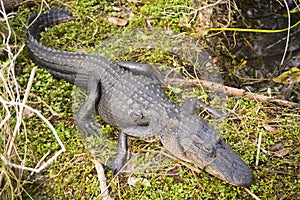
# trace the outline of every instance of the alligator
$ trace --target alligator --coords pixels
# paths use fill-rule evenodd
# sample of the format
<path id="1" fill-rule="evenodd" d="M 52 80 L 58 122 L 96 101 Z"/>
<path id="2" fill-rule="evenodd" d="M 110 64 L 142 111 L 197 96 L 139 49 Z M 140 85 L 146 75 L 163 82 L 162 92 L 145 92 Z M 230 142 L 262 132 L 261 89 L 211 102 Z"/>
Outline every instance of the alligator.
<path id="1" fill-rule="evenodd" d="M 64 51 L 49 48 L 38 42 L 40 33 L 47 27 L 72 19 L 72 14 L 64 8 L 58 9 L 54 8 L 49 11 L 40 15 L 32 13 L 28 21 L 28 27 L 26 31 L 26 44 L 29 56 L 34 63 L 50 72 L 54 77 L 65 80 L 87 91 L 87 98 L 80 107 L 76 115 L 78 127 L 84 132 L 85 136 L 96 136 L 101 133 L 100 125 L 92 118 L 95 111 L 100 115 L 102 120 L 118 128 L 119 132 L 117 150 L 117 154 L 109 166 L 114 175 L 121 170 L 127 160 L 128 150 L 127 137 L 133 137 L 139 139 L 154 137 L 158 138 L 167 151 L 179 159 L 188 162 L 193 163 L 205 171 L 231 184 L 244 187 L 251 186 L 254 177 L 252 172 L 241 158 L 227 145 L 218 132 L 213 129 L 207 122 L 195 113 L 199 101 L 195 98 L 190 98 L 184 101 L 183 105 L 179 106 L 171 102 L 164 90 L 164 82 L 149 64 L 142 64 L 128 61 L 114 62 L 102 56 Z"/>

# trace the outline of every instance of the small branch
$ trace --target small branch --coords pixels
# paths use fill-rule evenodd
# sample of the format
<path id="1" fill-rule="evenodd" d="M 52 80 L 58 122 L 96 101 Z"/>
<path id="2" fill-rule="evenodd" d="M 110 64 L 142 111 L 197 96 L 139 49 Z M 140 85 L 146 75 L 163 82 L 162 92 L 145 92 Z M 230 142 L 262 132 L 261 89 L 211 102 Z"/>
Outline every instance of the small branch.
<path id="1" fill-rule="evenodd" d="M 19 102 L 10 102 L 3 100 L 1 96 L 0 97 L 0 102 L 5 105 L 15 106 L 19 106 L 23 108 L 27 109 L 36 114 L 44 121 L 51 130 L 53 133 L 57 141 L 61 148 L 62 149 L 57 152 L 56 152 L 54 156 L 53 156 L 47 161 L 38 168 L 36 169 L 37 168 L 26 167 L 22 165 L 19 165 L 12 163 L 8 160 L 1 154 L 0 153 L 0 157 L 3 161 L 5 163 L 8 165 L 18 168 L 27 170 L 32 171 L 38 173 L 44 169 L 55 160 L 56 160 L 58 156 L 62 153 L 66 151 L 65 147 L 59 137 L 56 131 L 50 122 L 38 111 L 32 108 L 31 107 Z M 45 157 L 41 158 L 44 159 L 44 158 Z"/>
<path id="2" fill-rule="evenodd" d="M 286 54 L 288 51 L 289 43 L 290 35 L 291 23 L 291 19 L 290 12 L 288 4 L 286 0 L 284 0 L 285 5 L 287 13 L 288 19 L 288 28 L 287 32 L 286 43 L 284 51 L 280 65 L 283 65 L 286 55 Z"/>
<path id="3" fill-rule="evenodd" d="M 270 173 L 274 173 L 286 175 L 292 176 L 296 177 L 299 176 L 300 173 L 292 174 L 284 171 L 278 170 L 269 170 Z"/>
<path id="4" fill-rule="evenodd" d="M 17 122 L 15 126 L 15 128 L 13 134 L 11 138 L 9 138 L 9 147 L 7 151 L 7 156 L 8 154 L 9 158 L 12 152 L 13 147 L 15 144 L 15 139 L 16 139 L 19 132 L 22 121 L 23 109 L 24 111 L 23 105 L 25 105 L 27 101 L 30 91 L 34 77 L 35 73 L 37 67 L 34 67 L 31 71 L 30 77 L 27 86 L 24 96 L 23 101 L 22 99 L 22 104 L 19 104 L 19 111 L 17 111 Z"/>
<path id="5" fill-rule="evenodd" d="M 181 160 L 176 157 L 173 156 L 173 155 L 166 153 L 168 152 L 160 151 L 159 153 L 166 156 L 171 159 L 182 165 L 183 165 L 193 171 L 197 173 L 202 173 L 203 171 L 204 170 L 197 168 L 199 167 L 194 167 L 186 162 Z"/>
<path id="6" fill-rule="evenodd" d="M 259 162 L 259 156 L 261 148 L 262 136 L 262 132 L 260 131 L 258 140 L 257 149 L 256 160 L 255 165 L 258 166 Z"/>
<path id="7" fill-rule="evenodd" d="M 255 200 L 260 200 L 260 198 L 258 197 L 247 188 L 244 188 L 246 192 L 250 194 Z"/>
<path id="8" fill-rule="evenodd" d="M 107 180 L 105 176 L 104 169 L 101 163 L 99 162 L 95 159 L 92 160 L 92 161 L 94 164 L 97 172 L 98 178 L 100 184 L 101 196 L 103 199 L 104 200 L 112 200 L 113 198 L 109 196 L 108 189 L 107 183 L 106 185 Z"/>
<path id="9" fill-rule="evenodd" d="M 260 94 L 249 92 L 243 89 L 240 89 L 227 86 L 224 86 L 220 84 L 208 81 L 202 80 L 181 79 L 177 78 L 168 78 L 167 81 L 170 85 L 175 85 L 186 84 L 188 85 L 199 86 L 200 83 L 203 87 L 208 88 L 212 90 L 222 92 L 222 91 L 226 93 L 226 95 L 231 96 L 229 95 L 236 96 L 245 97 L 249 99 L 254 100 L 261 102 L 271 102 L 276 103 L 280 105 L 292 108 L 296 108 L 300 107 L 300 105 L 296 103 L 280 99 L 277 99 Z"/>

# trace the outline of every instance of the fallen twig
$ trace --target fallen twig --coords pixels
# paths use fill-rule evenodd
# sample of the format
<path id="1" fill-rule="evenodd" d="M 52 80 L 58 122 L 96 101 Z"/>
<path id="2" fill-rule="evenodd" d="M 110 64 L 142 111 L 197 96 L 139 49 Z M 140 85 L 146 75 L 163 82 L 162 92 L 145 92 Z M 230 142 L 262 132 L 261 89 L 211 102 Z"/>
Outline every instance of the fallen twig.
<path id="1" fill-rule="evenodd" d="M 104 169 L 101 163 L 95 159 L 94 159 L 91 161 L 95 164 L 96 172 L 97 170 L 98 179 L 100 184 L 101 196 L 103 200 L 112 200 L 113 198 L 109 196 L 108 189 L 107 183 L 106 185 L 107 180 L 105 176 Z"/>
<path id="2" fill-rule="evenodd" d="M 246 192 L 250 194 L 255 200 L 260 200 L 260 198 L 258 197 L 247 188 L 244 188 Z"/>
<path id="3" fill-rule="evenodd" d="M 269 97 L 264 95 L 250 92 L 243 89 L 240 89 L 227 86 L 224 86 L 220 84 L 208 81 L 202 80 L 181 79 L 179 78 L 167 78 L 166 82 L 170 84 L 171 85 L 176 85 L 185 84 L 198 86 L 200 84 L 204 87 L 215 91 L 224 92 L 228 95 L 238 96 L 242 97 L 242 96 L 252 100 L 255 100 L 261 102 L 271 102 L 276 103 L 283 106 L 286 106 L 291 108 L 295 108 L 300 107 L 300 105 L 296 103 L 285 100 L 273 98 L 274 97 Z"/>
<path id="4" fill-rule="evenodd" d="M 54 156 L 53 156 L 49 159 L 43 164 L 38 168 L 25 167 L 25 166 L 12 163 L 7 159 L 6 159 L 4 155 L 0 154 L 0 158 L 2 159 L 4 163 L 10 166 L 14 167 L 31 171 L 38 173 L 48 166 L 51 163 L 55 160 L 56 160 L 58 156 L 62 153 L 66 151 L 65 147 L 59 137 L 51 123 L 38 111 L 26 105 L 19 102 L 10 102 L 3 100 L 1 96 L 0 97 L 0 102 L 3 104 L 13 106 L 20 106 L 31 111 L 32 112 L 36 114 L 46 123 L 53 133 L 55 137 L 61 148 L 58 152 L 56 152 Z"/>
<path id="5" fill-rule="evenodd" d="M 262 136 L 262 132 L 260 131 L 258 139 L 257 149 L 256 158 L 255 165 L 258 166 L 259 162 L 259 157 L 261 148 Z"/>

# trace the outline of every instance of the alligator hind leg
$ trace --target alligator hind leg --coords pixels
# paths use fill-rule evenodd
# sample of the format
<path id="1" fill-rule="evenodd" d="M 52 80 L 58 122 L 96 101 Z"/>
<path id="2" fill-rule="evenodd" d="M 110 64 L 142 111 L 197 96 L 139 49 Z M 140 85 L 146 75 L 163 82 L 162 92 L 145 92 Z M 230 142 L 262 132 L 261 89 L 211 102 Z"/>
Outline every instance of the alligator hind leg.
<path id="1" fill-rule="evenodd" d="M 190 114 L 194 114 L 198 106 L 199 107 L 200 107 L 207 110 L 208 111 L 213 115 L 218 118 L 222 118 L 226 116 L 226 114 L 222 112 L 217 110 L 214 108 L 207 105 L 201 101 L 195 98 L 187 98 L 182 105 L 182 109 L 189 113 Z"/>
<path id="2" fill-rule="evenodd" d="M 126 163 L 127 157 L 128 144 L 127 143 L 127 135 L 124 133 L 120 133 L 119 138 L 118 136 L 118 141 L 117 154 L 113 161 L 112 162 L 109 166 L 109 167 L 112 171 L 112 175 L 114 176 L 124 165 Z"/>
<path id="3" fill-rule="evenodd" d="M 93 78 L 89 80 L 88 93 L 88 97 L 86 101 L 82 104 L 78 112 L 76 117 L 79 128 L 84 131 L 86 137 L 90 135 L 98 136 L 98 135 L 100 128 L 100 124 L 95 121 L 92 117 L 92 116 L 95 112 L 97 105 L 99 102 L 101 94 L 101 88 L 100 81 L 94 78 Z"/>
<path id="4" fill-rule="evenodd" d="M 152 68 L 150 64 L 143 63 L 139 63 L 128 61 L 121 61 L 116 63 L 121 66 L 123 68 L 131 72 L 135 75 L 142 75 L 151 79 L 159 84 L 166 86 L 166 84 L 161 76 Z"/>

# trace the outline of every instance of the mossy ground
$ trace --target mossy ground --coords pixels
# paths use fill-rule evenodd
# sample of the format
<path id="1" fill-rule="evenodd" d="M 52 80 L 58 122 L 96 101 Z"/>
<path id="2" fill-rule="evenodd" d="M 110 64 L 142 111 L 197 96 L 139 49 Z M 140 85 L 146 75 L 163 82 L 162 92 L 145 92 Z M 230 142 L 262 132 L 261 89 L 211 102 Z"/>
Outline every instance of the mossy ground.
<path id="1" fill-rule="evenodd" d="M 300 138 L 299 109 L 291 109 L 271 104 L 263 104 L 250 99 L 230 97 L 227 109 L 232 115 L 224 120 L 221 135 L 234 150 L 251 168 L 255 176 L 255 180 L 249 190 L 262 199 L 300 199 Z M 67 150 L 54 162 L 39 174 L 34 175 L 27 179 L 28 173 L 24 172 L 23 189 L 22 195 L 24 199 L 36 198 L 67 199 L 98 199 L 101 195 L 97 174 L 92 160 L 93 156 L 86 148 L 75 124 L 73 108 L 72 107 L 74 86 L 62 80 L 57 80 L 44 70 L 38 69 L 34 81 L 28 103 L 47 117 L 56 129 Z M 187 26 L 181 25 L 187 16 L 186 6 L 193 7 L 193 2 L 180 0 L 172 1 L 143 1 L 139 3 L 134 1 L 110 1 L 82 0 L 80 1 L 46 1 L 49 6 L 66 7 L 74 14 L 74 20 L 53 27 L 43 33 L 42 43 L 51 47 L 70 51 L 91 52 L 100 41 L 128 29 L 147 27 L 150 22 L 153 27 L 169 28 L 175 31 L 186 32 L 195 38 L 197 28 L 194 20 Z M 147 173 L 120 175 L 110 185 L 110 195 L 120 199 L 253 199 L 242 187 L 233 186 L 212 176 L 205 172 L 197 173 L 191 168 L 172 161 L 169 166 Z M 29 114 L 24 117 L 24 123 L 27 127 L 21 130 L 17 140 L 18 152 L 28 152 L 26 165 L 32 167 L 50 150 L 52 156 L 54 151 L 60 149 L 54 137 L 45 125 L 41 124 L 39 119 Z M 24 5 L 19 7 L 15 16 L 10 19 L 11 27 L 14 31 L 14 43 L 19 46 L 25 43 L 25 32 L 26 22 L 31 11 L 38 9 L 42 5 L 42 1 L 38 1 L 29 7 Z M 24 49 L 17 59 L 16 68 L 18 81 L 25 88 L 33 65 Z M 114 25 L 107 20 L 107 16 L 114 16 L 127 19 L 129 23 L 125 27 Z M 142 183 L 132 186 L 127 183 L 129 177 L 137 178 L 142 177 L 149 181 L 150 186 Z M 114 139 L 116 130 L 108 126 L 104 126 L 106 133 Z M 137 152 L 142 149 L 147 143 L 132 142 L 137 146 L 131 147 Z M 256 155 L 260 133 L 262 134 L 258 166 Z M 149 53 L 149 57 L 144 60 L 157 62 L 159 55 Z M 130 10 L 133 16 L 115 10 L 114 7 Z M 170 95 L 184 96 L 182 89 Z M 193 94 L 203 94 L 200 88 L 196 88 Z M 158 144 L 153 144 L 151 150 L 162 147 Z M 107 177 L 111 180 L 111 175 L 108 171 Z M 42 10 L 46 10 L 45 3 Z M 15 123 L 12 119 L 11 124 Z"/>

